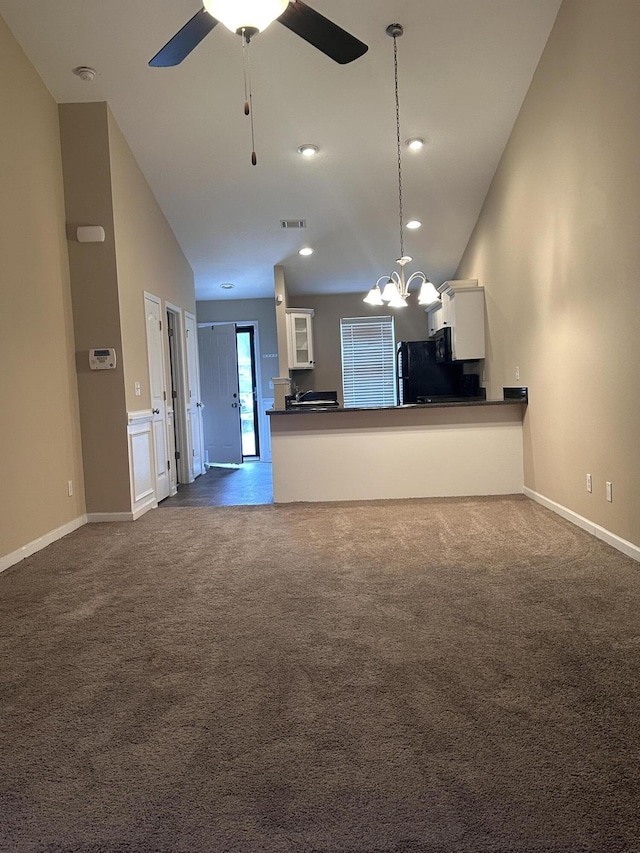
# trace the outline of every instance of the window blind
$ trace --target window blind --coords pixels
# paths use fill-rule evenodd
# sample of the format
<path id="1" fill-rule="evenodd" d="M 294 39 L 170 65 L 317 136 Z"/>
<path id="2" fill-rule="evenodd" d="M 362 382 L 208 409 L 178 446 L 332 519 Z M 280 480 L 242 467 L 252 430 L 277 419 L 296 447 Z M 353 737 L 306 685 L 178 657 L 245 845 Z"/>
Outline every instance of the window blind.
<path id="1" fill-rule="evenodd" d="M 392 405 L 396 404 L 395 355 L 394 324 L 392 316 L 344 318 L 340 321 L 342 356 L 343 395 L 345 407 L 358 407 Z"/>

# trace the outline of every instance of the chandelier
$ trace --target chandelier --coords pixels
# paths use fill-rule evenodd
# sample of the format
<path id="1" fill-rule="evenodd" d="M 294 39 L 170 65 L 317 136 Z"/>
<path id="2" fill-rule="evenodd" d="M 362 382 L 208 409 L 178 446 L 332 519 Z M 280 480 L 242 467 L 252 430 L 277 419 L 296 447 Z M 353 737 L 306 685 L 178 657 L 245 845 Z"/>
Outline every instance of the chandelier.
<path id="1" fill-rule="evenodd" d="M 400 272 L 393 271 L 387 275 L 380 276 L 363 301 L 369 304 L 380 306 L 387 304 L 392 308 L 406 307 L 409 291 L 409 287 L 413 281 L 419 281 L 421 285 L 418 301 L 419 305 L 428 305 L 437 301 L 440 297 L 433 284 L 422 271 L 417 271 L 405 278 L 405 266 L 413 260 L 404 252 L 404 229 L 402 183 L 402 162 L 398 76 L 398 63 L 397 38 L 403 34 L 403 27 L 396 23 L 386 27 L 386 33 L 393 38 L 394 48 L 394 71 L 396 118 L 397 161 L 398 167 L 398 191 L 400 234 L 400 256 L 396 262 L 400 268 Z M 384 286 L 382 290 L 379 285 L 383 282 Z"/>

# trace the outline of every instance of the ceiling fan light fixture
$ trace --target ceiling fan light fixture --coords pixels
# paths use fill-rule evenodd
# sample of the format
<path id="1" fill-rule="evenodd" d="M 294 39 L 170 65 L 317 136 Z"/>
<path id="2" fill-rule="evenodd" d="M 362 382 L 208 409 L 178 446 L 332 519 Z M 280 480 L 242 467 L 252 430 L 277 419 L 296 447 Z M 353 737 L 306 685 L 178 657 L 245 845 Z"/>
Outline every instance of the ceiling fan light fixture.
<path id="1" fill-rule="evenodd" d="M 271 23 L 283 13 L 289 4 L 289 0 L 203 0 L 205 9 L 216 19 L 222 23 L 234 33 L 247 29 L 262 31 Z"/>

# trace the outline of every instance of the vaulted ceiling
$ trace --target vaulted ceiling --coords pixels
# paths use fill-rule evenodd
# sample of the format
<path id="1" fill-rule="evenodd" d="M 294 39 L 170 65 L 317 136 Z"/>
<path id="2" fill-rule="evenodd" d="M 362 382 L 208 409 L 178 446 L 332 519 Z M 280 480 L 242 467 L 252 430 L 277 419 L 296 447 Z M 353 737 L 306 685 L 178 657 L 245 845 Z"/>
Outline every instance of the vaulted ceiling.
<path id="1" fill-rule="evenodd" d="M 428 143 L 420 153 L 403 152 L 404 215 L 424 223 L 418 231 L 406 232 L 405 249 L 414 259 L 411 269 L 421 269 L 437 284 L 453 276 L 560 6 L 559 0 L 308 0 L 310 5 L 369 45 L 368 53 L 349 65 L 338 65 L 276 21 L 250 43 L 257 166 L 252 166 L 250 124 L 245 114 L 241 39 L 220 25 L 179 66 L 153 69 L 146 63 L 202 5 L 193 0 L 0 0 L 2 15 L 58 102 L 107 101 L 193 268 L 198 299 L 243 298 L 273 295 L 273 265 L 282 264 L 292 294 L 367 291 L 378 276 L 392 269 L 400 251 L 392 39 L 385 32 L 388 23 L 401 22 L 405 34 L 398 40 L 402 137 L 422 136 Z M 296 151 L 302 143 L 313 143 L 321 149 L 315 159 L 302 158 Z M 72 70 L 83 65 L 97 69 L 95 81 L 83 82 Z M 305 219 L 306 229 L 282 229 L 283 219 Z M 297 255 L 301 246 L 312 246 L 315 254 L 305 258 Z M 234 283 L 233 291 L 219 289 L 222 283 Z"/>

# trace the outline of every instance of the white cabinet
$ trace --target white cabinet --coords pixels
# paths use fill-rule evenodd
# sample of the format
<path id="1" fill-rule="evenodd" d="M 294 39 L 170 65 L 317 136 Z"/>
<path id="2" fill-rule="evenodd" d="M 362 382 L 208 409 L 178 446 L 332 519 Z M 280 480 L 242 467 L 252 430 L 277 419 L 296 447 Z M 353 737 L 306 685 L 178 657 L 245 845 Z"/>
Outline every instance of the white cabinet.
<path id="1" fill-rule="evenodd" d="M 428 333 L 430 337 L 444 325 L 443 318 L 443 308 L 442 303 L 438 303 L 431 306 L 427 309 L 428 325 Z"/>
<path id="2" fill-rule="evenodd" d="M 438 288 L 442 299 L 442 306 L 432 305 L 427 309 L 429 332 L 430 336 L 445 326 L 450 326 L 452 330 L 452 354 L 454 360 L 477 360 L 485 358 L 485 303 L 484 288 L 479 286 L 476 280 L 459 280 L 446 282 Z"/>
<path id="3" fill-rule="evenodd" d="M 314 309 L 294 308 L 287 308 L 287 336 L 289 369 L 312 369 L 315 365 L 313 349 L 312 320 L 314 313 Z"/>

